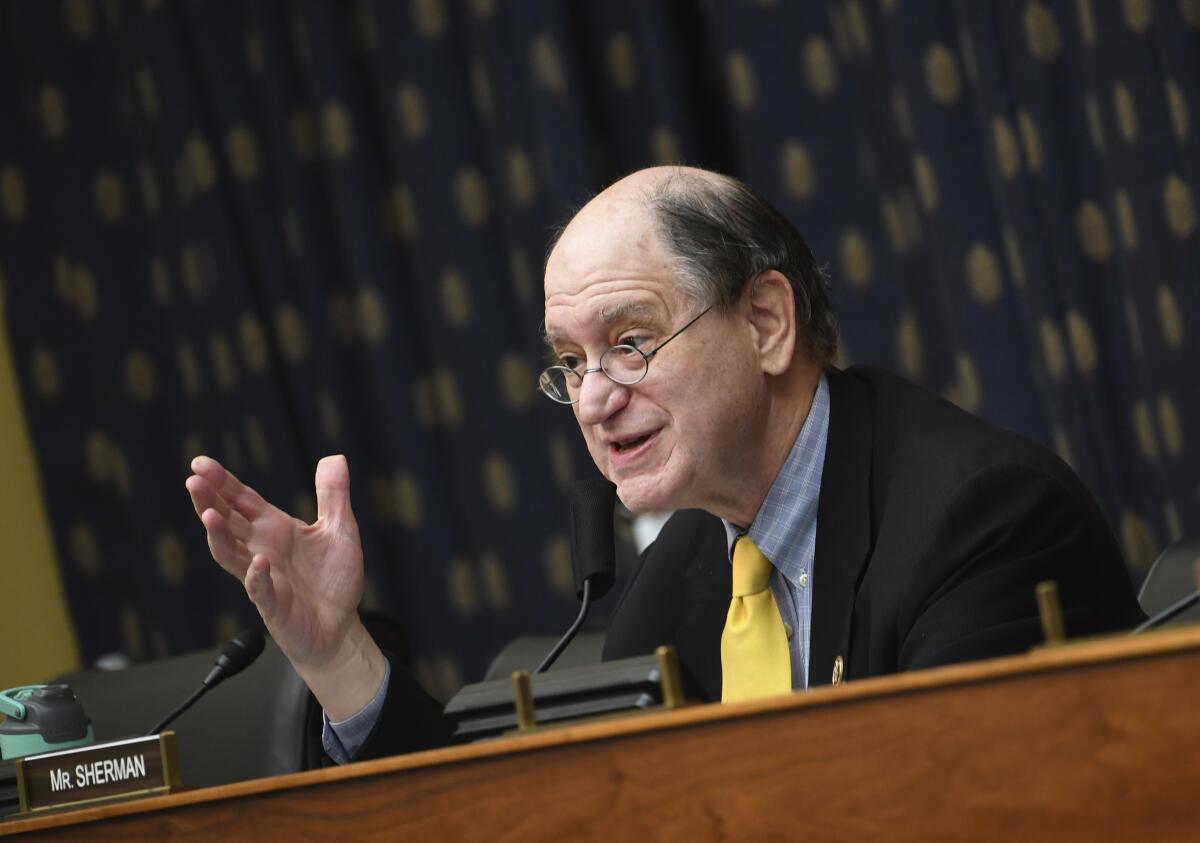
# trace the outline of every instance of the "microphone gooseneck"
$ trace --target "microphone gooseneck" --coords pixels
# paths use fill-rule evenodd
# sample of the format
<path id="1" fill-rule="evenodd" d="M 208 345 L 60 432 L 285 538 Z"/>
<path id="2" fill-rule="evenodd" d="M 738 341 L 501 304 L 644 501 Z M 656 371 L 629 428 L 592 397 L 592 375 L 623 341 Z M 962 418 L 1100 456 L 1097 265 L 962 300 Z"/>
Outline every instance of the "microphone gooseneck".
<path id="1" fill-rule="evenodd" d="M 572 565 L 581 606 L 579 614 L 571 626 L 533 673 L 542 673 L 553 664 L 577 634 L 586 619 L 592 600 L 602 598 L 611 588 L 615 579 L 615 548 L 613 530 L 613 512 L 616 495 L 616 486 L 603 478 L 592 478 L 575 483 L 571 489 L 569 526 L 572 554 Z"/>
<path id="2" fill-rule="evenodd" d="M 226 645 L 216 659 L 213 667 L 196 690 L 179 706 L 168 714 L 145 733 L 149 736 L 161 732 L 165 727 L 186 711 L 205 694 L 225 679 L 238 673 L 251 664 L 263 651 L 265 644 L 263 632 L 259 628 L 253 627 L 242 631 Z"/>
<path id="3" fill-rule="evenodd" d="M 577 617 L 571 626 L 534 671 L 535 675 L 546 671 L 557 659 L 576 635 L 586 619 L 591 603 L 591 579 L 583 581 L 583 593 L 580 611 Z"/>

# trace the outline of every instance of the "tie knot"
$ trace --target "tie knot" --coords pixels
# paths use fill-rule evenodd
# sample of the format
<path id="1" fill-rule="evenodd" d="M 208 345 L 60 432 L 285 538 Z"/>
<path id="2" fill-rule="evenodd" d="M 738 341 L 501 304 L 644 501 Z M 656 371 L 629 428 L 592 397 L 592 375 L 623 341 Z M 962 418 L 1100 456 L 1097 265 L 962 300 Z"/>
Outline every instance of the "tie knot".
<path id="1" fill-rule="evenodd" d="M 768 586 L 772 567 L 770 562 L 750 539 L 748 536 L 743 536 L 735 543 L 732 563 L 733 597 L 744 597 L 764 591 Z"/>

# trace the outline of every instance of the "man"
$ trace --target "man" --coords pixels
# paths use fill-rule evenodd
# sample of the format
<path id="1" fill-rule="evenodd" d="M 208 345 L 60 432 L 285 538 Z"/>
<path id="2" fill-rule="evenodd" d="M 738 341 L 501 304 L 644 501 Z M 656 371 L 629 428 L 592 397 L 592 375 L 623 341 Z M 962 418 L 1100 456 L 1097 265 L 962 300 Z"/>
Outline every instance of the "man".
<path id="1" fill-rule="evenodd" d="M 573 409 L 593 459 L 631 511 L 680 510 L 648 551 L 610 624 L 605 657 L 639 655 L 670 642 L 710 699 L 740 699 L 853 678 L 1021 651 L 1040 638 L 1033 588 L 1043 579 L 1058 581 L 1070 634 L 1085 635 L 1131 625 L 1140 617 L 1117 546 L 1090 496 L 1063 462 L 1030 442 L 994 428 L 880 370 L 831 368 L 838 333 L 821 274 L 803 239 L 776 210 L 738 181 L 706 171 L 671 167 L 635 172 L 598 195 L 575 216 L 552 248 L 545 270 L 545 337 L 558 363 L 542 374 L 541 391 Z M 326 457 L 316 468 L 319 520 L 305 525 L 274 508 L 209 458 L 199 457 L 186 484 L 219 564 L 242 581 L 271 633 L 322 705 L 328 722 L 324 744 L 337 761 L 420 748 L 446 740 L 438 709 L 372 642 L 355 612 L 362 592 L 362 561 L 344 457 Z"/>

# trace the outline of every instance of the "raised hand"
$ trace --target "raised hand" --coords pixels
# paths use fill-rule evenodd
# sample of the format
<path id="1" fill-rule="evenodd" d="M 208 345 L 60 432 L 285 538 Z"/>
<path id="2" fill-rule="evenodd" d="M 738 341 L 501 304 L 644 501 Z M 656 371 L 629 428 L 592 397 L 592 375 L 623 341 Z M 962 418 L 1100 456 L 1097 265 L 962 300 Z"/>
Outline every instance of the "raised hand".
<path id="1" fill-rule="evenodd" d="M 356 611 L 363 592 L 363 558 L 357 524 L 350 507 L 348 466 L 343 456 L 325 457 L 316 469 L 317 520 L 309 525 L 278 509 L 210 457 L 194 458 L 186 485 L 196 512 L 205 528 L 214 560 L 242 583 L 275 641 L 307 684 L 332 720 L 341 720 L 360 710 L 378 689 L 384 674 L 384 657 L 363 626 Z"/>

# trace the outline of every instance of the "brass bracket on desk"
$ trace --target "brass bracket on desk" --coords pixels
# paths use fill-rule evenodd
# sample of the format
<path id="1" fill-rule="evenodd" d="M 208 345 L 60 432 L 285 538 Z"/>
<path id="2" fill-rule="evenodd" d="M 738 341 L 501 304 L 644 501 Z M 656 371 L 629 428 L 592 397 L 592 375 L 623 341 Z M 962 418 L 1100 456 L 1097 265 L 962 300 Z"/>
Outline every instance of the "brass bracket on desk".
<path id="1" fill-rule="evenodd" d="M 1036 595 L 1043 633 L 1045 640 L 1045 646 L 1052 647 L 1064 644 L 1066 639 L 1061 603 L 1058 595 L 1056 581 L 1043 581 L 1036 586 Z"/>
<path id="2" fill-rule="evenodd" d="M 655 652 L 660 672 L 660 683 L 662 691 L 663 707 L 667 709 L 678 708 L 686 703 L 677 654 L 673 646 L 664 645 L 656 648 Z"/>
<path id="3" fill-rule="evenodd" d="M 537 718 L 529 671 L 516 671 L 511 674 L 511 678 L 515 708 L 517 719 L 518 731 L 523 732 L 532 730 L 537 727 Z"/>

